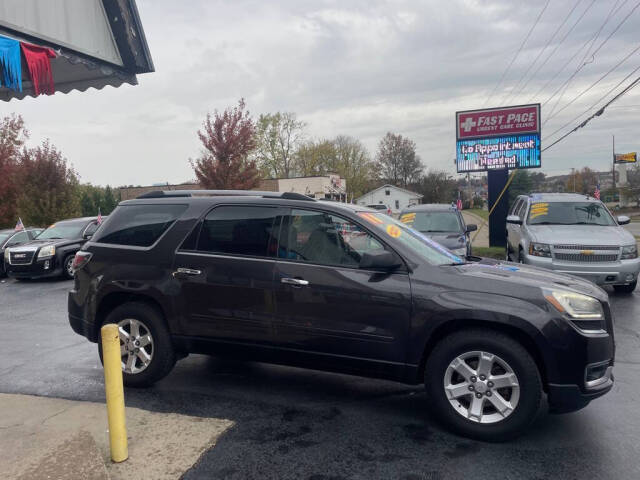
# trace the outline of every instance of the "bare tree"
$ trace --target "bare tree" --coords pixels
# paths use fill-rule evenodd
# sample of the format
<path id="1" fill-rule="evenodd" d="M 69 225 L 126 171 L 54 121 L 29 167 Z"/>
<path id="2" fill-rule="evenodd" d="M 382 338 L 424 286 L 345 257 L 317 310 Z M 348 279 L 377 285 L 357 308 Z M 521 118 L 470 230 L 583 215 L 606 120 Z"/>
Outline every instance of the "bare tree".
<path id="1" fill-rule="evenodd" d="M 418 180 L 423 168 L 420 158 L 416 153 L 416 147 L 415 142 L 399 134 L 395 134 L 388 132 L 380 141 L 376 158 L 380 174 L 384 180 L 396 185 L 407 188 L 408 184 L 413 183 Z"/>

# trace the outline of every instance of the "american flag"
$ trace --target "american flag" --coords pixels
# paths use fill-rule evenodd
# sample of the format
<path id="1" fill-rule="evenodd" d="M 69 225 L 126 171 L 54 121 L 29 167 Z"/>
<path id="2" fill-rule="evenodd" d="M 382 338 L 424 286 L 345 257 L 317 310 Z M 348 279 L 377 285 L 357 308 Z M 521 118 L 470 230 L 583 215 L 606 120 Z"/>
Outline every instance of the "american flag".
<path id="1" fill-rule="evenodd" d="M 24 229 L 24 225 L 20 217 L 19 217 L 18 221 L 15 227 L 14 231 L 18 232 L 19 231 L 23 231 Z"/>
<path id="2" fill-rule="evenodd" d="M 599 200 L 600 200 L 600 187 L 599 182 L 596 186 L 594 193 L 594 197 Z"/>
<path id="3" fill-rule="evenodd" d="M 462 209 L 462 201 L 460 191 L 458 191 L 458 197 L 456 203 L 457 208 L 460 212 Z"/>
<path id="4" fill-rule="evenodd" d="M 102 222 L 102 217 L 100 209 L 99 208 L 97 220 L 97 224 L 100 225 Z"/>

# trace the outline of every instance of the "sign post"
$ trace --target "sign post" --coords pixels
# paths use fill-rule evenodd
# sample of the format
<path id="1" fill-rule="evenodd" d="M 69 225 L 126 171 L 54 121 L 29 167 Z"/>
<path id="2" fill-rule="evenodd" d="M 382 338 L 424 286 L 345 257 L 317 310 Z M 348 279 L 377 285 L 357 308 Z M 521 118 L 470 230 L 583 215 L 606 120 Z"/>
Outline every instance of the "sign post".
<path id="1" fill-rule="evenodd" d="M 509 169 L 541 168 L 540 104 L 525 105 L 456 112 L 456 165 L 458 173 L 475 172 L 488 172 L 489 205 L 490 209 L 506 185 Z M 505 194 L 489 217 L 489 231 L 490 246 L 506 246 L 506 218 L 508 210 L 508 198 Z"/>

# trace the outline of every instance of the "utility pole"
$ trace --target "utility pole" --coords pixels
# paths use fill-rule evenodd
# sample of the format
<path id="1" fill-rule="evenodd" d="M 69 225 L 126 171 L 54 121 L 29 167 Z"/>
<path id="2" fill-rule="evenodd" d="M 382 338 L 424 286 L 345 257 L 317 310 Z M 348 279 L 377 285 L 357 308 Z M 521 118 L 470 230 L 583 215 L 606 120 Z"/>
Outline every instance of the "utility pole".
<path id="1" fill-rule="evenodd" d="M 571 168 L 572 172 L 573 182 L 573 193 L 577 192 L 576 191 L 576 181 L 575 168 Z"/>
<path id="2" fill-rule="evenodd" d="M 615 135 L 612 135 L 612 172 L 613 188 L 615 191 L 616 184 L 615 173 Z"/>

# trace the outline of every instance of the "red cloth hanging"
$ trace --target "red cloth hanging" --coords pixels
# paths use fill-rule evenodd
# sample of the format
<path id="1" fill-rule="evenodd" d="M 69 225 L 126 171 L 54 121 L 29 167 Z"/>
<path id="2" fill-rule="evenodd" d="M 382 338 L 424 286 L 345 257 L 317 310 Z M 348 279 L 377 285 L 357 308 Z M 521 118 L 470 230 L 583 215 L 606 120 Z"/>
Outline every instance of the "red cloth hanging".
<path id="1" fill-rule="evenodd" d="M 45 93 L 51 95 L 55 91 L 50 59 L 56 57 L 54 50 L 50 48 L 38 46 L 21 42 L 22 51 L 24 55 L 34 88 L 35 94 Z"/>

